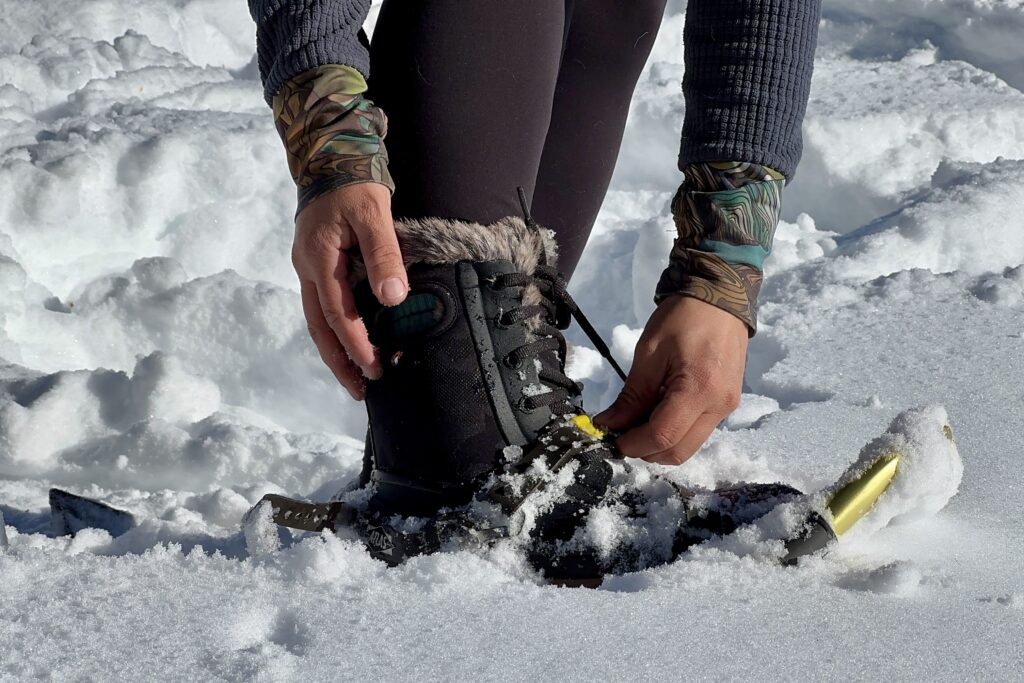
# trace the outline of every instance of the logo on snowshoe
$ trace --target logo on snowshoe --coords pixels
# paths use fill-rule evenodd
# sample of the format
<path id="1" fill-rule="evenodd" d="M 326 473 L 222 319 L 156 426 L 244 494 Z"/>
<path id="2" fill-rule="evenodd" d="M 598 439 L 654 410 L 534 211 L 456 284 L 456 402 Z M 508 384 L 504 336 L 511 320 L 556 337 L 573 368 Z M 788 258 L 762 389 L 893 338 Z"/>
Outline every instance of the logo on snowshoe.
<path id="1" fill-rule="evenodd" d="M 393 546 L 391 536 L 386 531 L 379 527 L 372 527 L 368 529 L 367 540 L 369 546 L 375 549 L 383 551 L 391 550 Z"/>

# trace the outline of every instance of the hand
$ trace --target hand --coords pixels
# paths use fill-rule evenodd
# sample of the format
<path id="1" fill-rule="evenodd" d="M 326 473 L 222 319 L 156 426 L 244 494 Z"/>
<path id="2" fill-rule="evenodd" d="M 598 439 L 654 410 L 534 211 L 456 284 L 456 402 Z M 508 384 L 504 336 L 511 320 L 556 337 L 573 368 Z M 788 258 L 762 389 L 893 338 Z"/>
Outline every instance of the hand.
<path id="1" fill-rule="evenodd" d="M 637 345 L 632 366 L 622 392 L 609 408 L 595 417 L 595 422 L 611 430 L 628 430 L 618 438 L 617 445 L 624 455 L 664 465 L 680 465 L 696 452 L 716 427 L 739 404 L 748 340 L 748 328 L 742 321 L 725 311 L 695 298 L 684 296 L 670 296 L 661 303 L 650 318 Z"/>
<path id="2" fill-rule="evenodd" d="M 353 294 L 347 282 L 348 268 L 347 250 L 358 245 L 364 259 L 372 289 L 381 303 L 390 306 L 399 304 L 406 298 L 409 286 L 391 215 L 389 188 L 381 184 L 369 182 L 341 187 L 315 199 L 299 213 L 296 219 L 292 255 L 293 265 L 299 277 L 302 303 L 309 333 L 317 347 L 322 359 L 337 379 L 357 401 L 365 397 L 365 379 L 378 379 L 382 373 L 379 355 L 370 342 L 365 326 L 356 309 Z"/>

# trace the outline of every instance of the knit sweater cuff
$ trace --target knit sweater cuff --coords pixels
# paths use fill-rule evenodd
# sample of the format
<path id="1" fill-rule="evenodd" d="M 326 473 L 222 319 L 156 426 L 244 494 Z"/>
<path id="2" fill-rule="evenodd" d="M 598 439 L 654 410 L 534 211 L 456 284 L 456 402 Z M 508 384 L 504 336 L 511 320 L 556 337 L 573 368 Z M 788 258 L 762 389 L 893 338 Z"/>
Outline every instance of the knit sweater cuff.
<path id="1" fill-rule="evenodd" d="M 726 159 L 749 162 L 774 168 L 791 180 L 802 152 L 801 125 L 808 99 L 822 0 L 690 0 L 687 7 L 684 35 L 685 74 L 683 84 L 686 106 L 679 158 L 680 170 L 694 163 Z"/>
<path id="2" fill-rule="evenodd" d="M 310 69 L 329 64 L 345 65 L 356 69 L 364 78 L 368 78 L 370 64 L 367 39 L 361 29 L 371 5 L 371 0 L 248 0 L 250 13 L 257 26 L 257 60 L 266 100 L 269 105 L 285 82 Z"/>

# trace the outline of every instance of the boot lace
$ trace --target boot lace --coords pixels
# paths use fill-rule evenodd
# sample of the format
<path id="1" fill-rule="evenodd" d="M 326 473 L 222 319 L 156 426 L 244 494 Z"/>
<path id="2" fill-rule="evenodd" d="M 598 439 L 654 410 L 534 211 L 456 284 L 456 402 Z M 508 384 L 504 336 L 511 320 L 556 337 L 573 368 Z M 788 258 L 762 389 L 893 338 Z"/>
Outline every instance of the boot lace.
<path id="1" fill-rule="evenodd" d="M 533 326 L 534 338 L 508 353 L 503 360 L 506 365 L 515 369 L 549 351 L 557 352 L 558 362 L 556 366 L 544 363 L 538 363 L 538 378 L 548 391 L 524 397 L 520 403 L 524 409 L 531 410 L 546 406 L 557 416 L 579 412 L 572 400 L 582 395 L 582 385 L 564 374 L 567 349 L 566 341 L 561 332 L 575 319 L 595 347 L 624 381 L 626 377 L 607 345 L 568 293 L 565 280 L 555 268 L 547 265 L 539 265 L 532 276 L 521 272 L 496 275 L 489 284 L 496 289 L 535 286 L 541 293 L 540 303 L 519 306 L 505 311 L 498 317 L 497 324 L 506 327 L 536 318 L 538 322 Z"/>

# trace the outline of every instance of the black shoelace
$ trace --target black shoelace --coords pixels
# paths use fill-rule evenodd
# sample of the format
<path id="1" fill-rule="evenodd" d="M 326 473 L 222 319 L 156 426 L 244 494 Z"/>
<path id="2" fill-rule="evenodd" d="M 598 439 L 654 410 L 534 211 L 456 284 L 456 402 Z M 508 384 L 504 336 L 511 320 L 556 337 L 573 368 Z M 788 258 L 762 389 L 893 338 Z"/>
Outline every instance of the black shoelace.
<path id="1" fill-rule="evenodd" d="M 587 336 L 624 382 L 626 375 L 613 357 L 609 348 L 569 294 L 563 277 L 552 266 L 540 265 L 532 276 L 524 273 L 506 273 L 494 277 L 489 284 L 496 289 L 512 287 L 525 288 L 534 285 L 541 293 L 540 303 L 520 306 L 503 312 L 496 322 L 500 326 L 509 326 L 537 318 L 532 331 L 535 338 L 510 352 L 502 361 L 512 369 L 517 369 L 546 351 L 555 351 L 558 355 L 558 364 L 554 367 L 542 362 L 538 367 L 538 378 L 549 391 L 524 397 L 520 404 L 526 411 L 546 406 L 556 415 L 564 415 L 578 411 L 572 400 L 582 394 L 582 386 L 564 374 L 567 346 L 562 331 L 575 319 Z"/>

